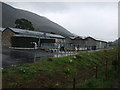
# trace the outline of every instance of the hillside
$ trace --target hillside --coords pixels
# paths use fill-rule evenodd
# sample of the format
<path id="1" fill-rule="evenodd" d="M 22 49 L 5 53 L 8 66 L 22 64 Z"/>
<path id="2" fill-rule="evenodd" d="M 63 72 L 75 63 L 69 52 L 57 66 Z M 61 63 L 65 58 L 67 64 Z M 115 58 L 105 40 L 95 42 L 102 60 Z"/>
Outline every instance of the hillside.
<path id="1" fill-rule="evenodd" d="M 15 20 L 18 19 L 24 18 L 32 22 L 33 25 L 36 31 L 50 32 L 62 35 L 66 37 L 67 36 L 73 36 L 73 34 L 72 34 L 67 30 L 61 26 L 51 21 L 45 17 L 37 15 L 37 14 L 27 11 L 19 9 L 17 9 L 11 6 L 4 3 L 2 3 L 2 25 L 3 23 L 2 27 L 6 28 L 7 27 L 15 27 Z"/>

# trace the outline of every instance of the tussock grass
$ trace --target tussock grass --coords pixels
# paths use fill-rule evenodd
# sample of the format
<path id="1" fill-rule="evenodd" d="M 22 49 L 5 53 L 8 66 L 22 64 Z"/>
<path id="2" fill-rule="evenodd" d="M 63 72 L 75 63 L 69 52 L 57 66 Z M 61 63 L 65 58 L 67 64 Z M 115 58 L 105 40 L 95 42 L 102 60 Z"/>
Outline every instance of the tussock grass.
<path id="1" fill-rule="evenodd" d="M 105 61 L 107 60 L 110 66 L 108 70 L 113 73 L 108 75 L 114 76 L 114 72 L 114 71 L 111 65 L 111 61 L 114 60 L 118 60 L 118 48 L 114 48 L 110 50 L 104 50 L 93 52 L 86 52 L 80 53 L 76 55 L 67 56 L 58 58 L 47 58 L 31 64 L 24 64 L 23 66 L 10 68 L 8 69 L 4 69 L 2 73 L 3 73 L 3 86 L 4 88 L 13 87 L 28 88 L 35 87 L 33 88 L 56 87 L 72 87 L 72 80 L 74 77 L 77 78 L 77 86 L 78 88 L 85 87 L 103 87 L 100 84 L 108 85 L 101 82 L 104 80 L 105 68 L 104 70 L 105 65 Z M 94 77 L 95 69 L 94 71 L 96 64 L 99 68 L 99 79 L 95 79 Z M 89 69 L 93 71 L 89 72 Z M 91 73 L 90 74 L 86 74 L 89 73 Z M 80 77 L 80 78 L 77 77 L 81 76 Z M 107 83 L 106 81 L 105 83 Z M 93 79 L 90 79 L 91 78 Z"/>

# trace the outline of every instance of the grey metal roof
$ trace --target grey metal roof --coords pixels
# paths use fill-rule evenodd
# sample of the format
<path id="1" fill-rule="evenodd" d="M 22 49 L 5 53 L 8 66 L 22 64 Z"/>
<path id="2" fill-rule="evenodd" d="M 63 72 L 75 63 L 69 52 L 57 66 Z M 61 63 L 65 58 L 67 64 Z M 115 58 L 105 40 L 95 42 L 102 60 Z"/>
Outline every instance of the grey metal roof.
<path id="1" fill-rule="evenodd" d="M 18 34 L 13 35 L 16 37 L 28 37 L 39 38 L 39 37 L 32 35 L 28 35 Z"/>
<path id="2" fill-rule="evenodd" d="M 59 38 L 64 38 L 64 37 L 60 35 L 47 33 L 43 32 L 33 31 L 22 29 L 12 28 L 10 27 L 8 28 L 15 32 L 21 34 L 20 36 L 23 36 L 21 35 L 26 36 L 24 35 L 29 36 L 31 35 L 31 37 L 44 37 L 44 33 L 46 36 L 46 37 Z"/>
<path id="3" fill-rule="evenodd" d="M 77 36 L 77 35 L 73 37 L 69 37 L 70 39 L 74 39 L 78 37 L 82 39 L 86 38 L 83 36 Z"/>
<path id="4" fill-rule="evenodd" d="M 28 37 L 37 38 L 44 39 L 46 37 L 41 37 L 32 35 L 28 35 L 18 34 L 13 35 L 16 37 Z M 51 39 L 53 38 L 47 37 L 47 39 Z"/>
<path id="5" fill-rule="evenodd" d="M 33 31 L 23 29 L 13 28 L 9 27 L 9 29 L 10 29 L 17 33 L 24 34 L 28 34 L 37 35 L 41 35 L 45 33 L 41 32 Z"/>
<path id="6" fill-rule="evenodd" d="M 54 34 L 46 33 L 47 36 L 55 38 L 66 38 L 60 35 Z"/>

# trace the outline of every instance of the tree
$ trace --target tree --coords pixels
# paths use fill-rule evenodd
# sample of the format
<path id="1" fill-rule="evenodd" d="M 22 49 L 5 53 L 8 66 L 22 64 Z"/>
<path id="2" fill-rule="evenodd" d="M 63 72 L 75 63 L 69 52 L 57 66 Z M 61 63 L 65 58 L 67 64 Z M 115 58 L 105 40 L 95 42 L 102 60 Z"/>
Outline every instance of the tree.
<path id="1" fill-rule="evenodd" d="M 15 22 L 16 25 L 15 28 L 25 29 L 30 30 L 34 30 L 34 28 L 31 22 L 23 18 L 21 19 L 17 19 Z"/>

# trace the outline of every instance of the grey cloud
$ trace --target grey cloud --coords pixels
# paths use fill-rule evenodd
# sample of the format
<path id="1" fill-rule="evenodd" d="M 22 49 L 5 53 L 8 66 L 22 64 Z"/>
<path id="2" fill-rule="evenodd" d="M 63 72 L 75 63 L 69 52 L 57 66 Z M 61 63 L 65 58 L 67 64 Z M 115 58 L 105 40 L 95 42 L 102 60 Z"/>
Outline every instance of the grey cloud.
<path id="1" fill-rule="evenodd" d="M 17 8 L 17 7 L 20 8 L 34 11 L 45 12 L 43 13 L 52 12 L 60 12 L 66 10 L 68 7 L 64 4 L 66 3 L 58 2 L 8 2 L 8 4 L 12 5 Z"/>
<path id="2" fill-rule="evenodd" d="M 12 2 L 14 3 L 9 3 L 9 4 L 19 8 L 25 9 L 33 12 L 46 17 L 51 20 L 61 25 L 67 29 L 69 30 L 69 31 L 81 36 L 85 36 L 89 35 L 103 40 L 112 41 L 118 38 L 118 5 L 116 1 L 116 3 L 112 2 L 100 2 L 102 3 L 97 2 L 77 3 L 69 2 L 65 3 L 64 1 L 63 3 L 57 2 L 45 2 L 35 3 L 37 2 L 31 3 L 32 2 L 24 3 L 20 3 Z"/>

